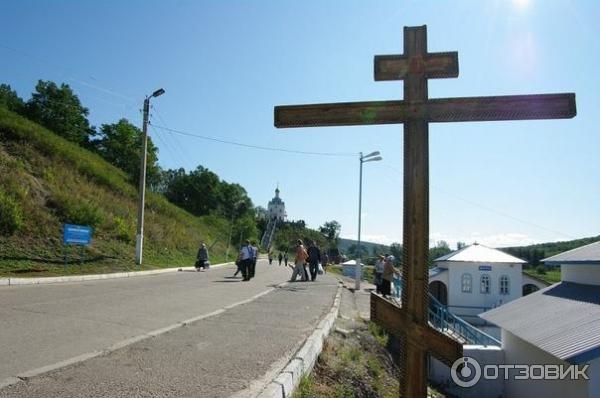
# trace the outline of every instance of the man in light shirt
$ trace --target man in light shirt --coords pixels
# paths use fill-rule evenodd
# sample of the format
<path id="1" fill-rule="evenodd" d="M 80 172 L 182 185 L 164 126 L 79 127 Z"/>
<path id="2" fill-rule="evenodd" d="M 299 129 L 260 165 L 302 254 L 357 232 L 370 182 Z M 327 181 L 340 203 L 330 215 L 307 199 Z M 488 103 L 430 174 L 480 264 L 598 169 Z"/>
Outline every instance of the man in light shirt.
<path id="1" fill-rule="evenodd" d="M 253 250 L 249 240 L 246 240 L 245 245 L 241 249 L 239 255 L 239 260 L 241 263 L 241 268 L 243 279 L 243 281 L 249 281 L 250 277 L 249 273 L 251 264 L 253 260 Z"/>

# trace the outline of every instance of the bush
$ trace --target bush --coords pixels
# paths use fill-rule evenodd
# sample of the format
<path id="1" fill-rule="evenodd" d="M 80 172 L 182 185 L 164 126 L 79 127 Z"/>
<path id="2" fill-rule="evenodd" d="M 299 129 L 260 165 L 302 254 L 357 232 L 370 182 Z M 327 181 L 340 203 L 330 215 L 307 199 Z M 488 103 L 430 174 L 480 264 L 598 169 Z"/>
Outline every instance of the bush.
<path id="1" fill-rule="evenodd" d="M 135 233 L 131 226 L 125 218 L 117 216 L 115 216 L 114 221 L 116 234 L 116 238 L 121 241 L 128 242 L 132 241 L 132 238 Z"/>
<path id="2" fill-rule="evenodd" d="M 536 273 L 543 275 L 546 274 L 546 270 L 545 266 L 541 265 L 540 265 L 536 267 Z"/>
<path id="3" fill-rule="evenodd" d="M 23 226 L 23 213 L 20 204 L 14 199 L 1 190 L 0 191 L 0 235 L 10 236 L 20 228 Z"/>
<path id="4" fill-rule="evenodd" d="M 62 194 L 57 194 L 51 201 L 50 205 L 56 209 L 58 217 L 62 222 L 95 227 L 100 224 L 103 220 L 102 214 L 98 208 L 87 201 L 75 198 Z"/>

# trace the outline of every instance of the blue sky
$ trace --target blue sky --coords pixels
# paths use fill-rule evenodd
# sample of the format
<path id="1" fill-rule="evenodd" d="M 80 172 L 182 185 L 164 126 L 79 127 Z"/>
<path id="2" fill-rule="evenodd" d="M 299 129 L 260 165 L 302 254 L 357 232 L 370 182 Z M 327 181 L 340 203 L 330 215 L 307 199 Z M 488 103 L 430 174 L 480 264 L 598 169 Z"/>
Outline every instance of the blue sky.
<path id="1" fill-rule="evenodd" d="M 600 61 L 600 3 L 594 1 L 542 0 L 436 1 L 107 1 L 6 1 L 0 2 L 0 81 L 10 84 L 23 98 L 28 98 L 38 78 L 69 83 L 89 109 L 92 124 L 112 123 L 123 117 L 141 125 L 140 106 L 145 95 L 162 86 L 167 93 L 154 101 L 152 121 L 155 125 L 238 142 L 306 151 L 346 153 L 381 151 L 385 161 L 365 164 L 363 199 L 363 239 L 388 243 L 402 240 L 402 125 L 277 130 L 273 126 L 274 105 L 345 101 L 402 99 L 402 83 L 373 81 L 373 55 L 402 53 L 402 27 L 427 24 L 429 52 L 459 51 L 460 77 L 429 81 L 429 97 L 439 97 L 576 92 L 578 115 L 570 120 L 431 124 L 430 128 L 431 240 L 482 242 L 496 247 L 592 236 L 600 234 L 600 137 L 596 123 L 600 104 L 600 80 L 596 68 Z M 325 157 L 263 151 L 210 142 L 153 128 L 150 133 L 160 151 L 160 164 L 166 168 L 206 166 L 227 181 L 243 184 L 256 205 L 266 206 L 278 182 L 291 219 L 304 219 L 313 228 L 332 218 L 342 223 L 342 237 L 357 237 L 358 158 L 354 157 Z"/>

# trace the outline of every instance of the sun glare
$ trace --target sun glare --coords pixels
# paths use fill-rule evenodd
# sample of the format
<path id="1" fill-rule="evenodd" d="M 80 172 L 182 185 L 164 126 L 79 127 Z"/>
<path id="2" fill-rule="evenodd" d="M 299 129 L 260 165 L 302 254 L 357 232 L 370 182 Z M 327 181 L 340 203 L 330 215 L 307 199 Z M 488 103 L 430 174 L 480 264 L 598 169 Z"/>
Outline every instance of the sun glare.
<path id="1" fill-rule="evenodd" d="M 514 6 L 519 9 L 524 9 L 528 7 L 531 2 L 531 0 L 511 0 Z"/>

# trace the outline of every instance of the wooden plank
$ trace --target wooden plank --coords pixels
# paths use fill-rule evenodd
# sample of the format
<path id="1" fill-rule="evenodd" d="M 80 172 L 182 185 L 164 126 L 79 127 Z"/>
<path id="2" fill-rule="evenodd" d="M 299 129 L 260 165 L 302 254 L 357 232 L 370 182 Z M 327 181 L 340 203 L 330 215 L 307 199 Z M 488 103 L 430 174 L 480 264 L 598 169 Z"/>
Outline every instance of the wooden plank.
<path id="1" fill-rule="evenodd" d="M 403 101 L 378 101 L 368 102 L 335 103 L 302 105 L 282 106 L 276 106 L 274 110 L 275 118 L 275 126 L 279 128 L 302 127 L 339 126 L 402 123 L 409 118 L 405 113 L 411 110 Z"/>
<path id="2" fill-rule="evenodd" d="M 398 124 L 413 120 L 423 120 L 429 122 L 458 122 L 572 118 L 576 115 L 575 94 L 571 93 L 557 94 L 475 97 L 447 98 L 410 102 L 404 101 L 375 101 L 279 106 L 275 106 L 275 126 L 279 128 L 358 125 Z"/>
<path id="3" fill-rule="evenodd" d="M 422 111 L 426 119 L 430 122 L 490 121 L 573 118 L 576 114 L 575 93 L 563 93 L 561 94 L 525 95 L 503 96 L 477 97 L 450 98 L 429 100 Z"/>
<path id="4" fill-rule="evenodd" d="M 401 372 L 400 389 L 400 397 L 410 398 L 415 397 L 427 397 L 427 388 L 428 384 L 427 377 L 427 353 L 421 347 L 414 344 L 414 340 L 409 339 L 404 346 L 406 350 L 406 362 L 405 362 L 407 369 Z"/>
<path id="5" fill-rule="evenodd" d="M 429 53 L 423 57 L 409 57 L 405 55 L 378 55 L 374 57 L 374 77 L 375 81 L 383 81 L 402 80 L 406 77 L 408 73 L 419 73 L 421 68 L 426 78 L 454 78 L 459 76 L 458 52 L 440 52 L 438 53 Z"/>
<path id="6" fill-rule="evenodd" d="M 462 358 L 462 344 L 454 340 L 450 337 L 432 328 L 427 324 L 415 323 L 407 313 L 404 308 L 400 308 L 375 294 L 371 294 L 371 320 L 379 325 L 395 337 L 399 339 L 406 337 L 414 344 L 443 362 L 450 365 L 457 359 Z"/>

